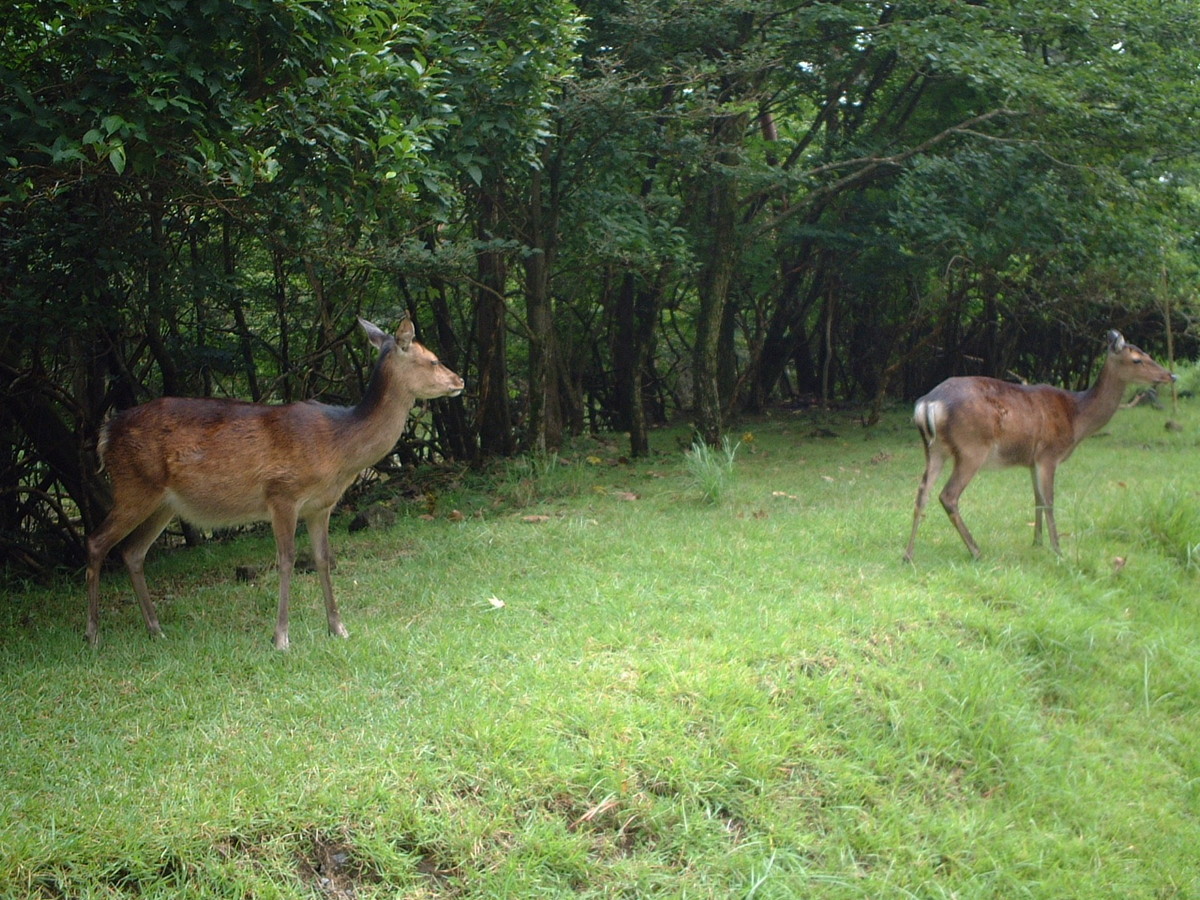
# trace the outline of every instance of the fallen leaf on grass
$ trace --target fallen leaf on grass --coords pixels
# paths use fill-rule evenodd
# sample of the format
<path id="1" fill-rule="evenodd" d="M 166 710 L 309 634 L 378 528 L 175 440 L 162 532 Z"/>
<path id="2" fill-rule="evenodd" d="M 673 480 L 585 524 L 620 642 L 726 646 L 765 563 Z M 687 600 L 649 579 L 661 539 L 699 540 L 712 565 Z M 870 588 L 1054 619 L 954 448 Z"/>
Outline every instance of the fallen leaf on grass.
<path id="1" fill-rule="evenodd" d="M 496 609 L 504 608 L 506 604 L 504 601 L 500 599 L 493 595 L 488 598 L 488 601 L 491 606 Z"/>
<path id="2" fill-rule="evenodd" d="M 522 517 L 521 521 L 525 523 L 536 524 L 544 523 L 549 521 L 550 517 L 546 515 L 529 515 Z"/>
<path id="3" fill-rule="evenodd" d="M 619 805 L 615 798 L 609 797 L 591 808 L 584 813 L 569 826 L 569 830 L 574 831 L 582 824 L 590 822 L 599 816 L 615 808 Z"/>

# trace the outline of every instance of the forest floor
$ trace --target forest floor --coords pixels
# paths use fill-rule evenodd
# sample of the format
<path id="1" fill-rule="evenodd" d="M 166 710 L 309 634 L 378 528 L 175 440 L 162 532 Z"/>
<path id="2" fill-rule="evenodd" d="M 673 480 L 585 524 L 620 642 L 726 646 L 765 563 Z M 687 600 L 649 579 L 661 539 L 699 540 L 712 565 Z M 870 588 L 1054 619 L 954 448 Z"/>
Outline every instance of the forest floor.
<path id="1" fill-rule="evenodd" d="M 399 516 L 393 526 L 348 533 L 349 508 L 334 518 L 335 586 L 350 639 L 328 637 L 315 576 L 301 574 L 293 588 L 290 653 L 271 649 L 277 580 L 269 564 L 258 581 L 237 581 L 235 569 L 273 560 L 273 540 L 262 530 L 190 550 L 154 548 L 146 571 L 167 638 L 149 639 L 123 571 L 105 572 L 100 648 L 85 645 L 83 577 L 9 592 L 0 610 L 0 897 L 56 898 L 872 897 L 1187 897 L 1200 893 L 1200 400 L 1176 411 L 1125 409 L 1059 469 L 1057 507 L 1063 557 L 1032 544 L 1033 497 L 1025 470 L 983 471 L 963 496 L 962 511 L 984 553 L 975 563 L 934 499 L 909 566 L 901 562 L 923 457 L 905 409 L 864 430 L 854 414 L 786 411 L 740 424 L 707 473 L 686 452 L 686 431 L 657 431 L 651 458 L 628 461 L 620 436 L 583 439 L 557 455 L 372 486 Z"/>

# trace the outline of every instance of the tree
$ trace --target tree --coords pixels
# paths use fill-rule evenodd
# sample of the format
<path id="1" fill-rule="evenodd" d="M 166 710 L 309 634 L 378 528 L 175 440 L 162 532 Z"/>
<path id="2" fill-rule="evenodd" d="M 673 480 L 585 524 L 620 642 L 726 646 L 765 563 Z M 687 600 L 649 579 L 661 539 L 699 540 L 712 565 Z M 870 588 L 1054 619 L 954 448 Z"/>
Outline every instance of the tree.
<path id="1" fill-rule="evenodd" d="M 1037 0 L 1021 4 L 845 2 L 614 0 L 334 2 L 200 0 L 183 4 L 16 2 L 0 44 L 0 396 L 0 520 L 5 558 L 69 558 L 104 502 L 88 445 L 106 411 L 164 391 L 349 401 L 361 387 L 364 361 L 351 336 L 353 314 L 411 315 L 475 393 L 436 409 L 424 452 L 470 458 L 557 447 L 562 434 L 587 428 L 627 428 L 633 454 L 649 453 L 649 425 L 680 413 L 710 442 L 739 414 L 802 395 L 819 402 L 871 402 L 873 418 L 890 398 L 914 396 L 945 375 L 973 371 L 1079 383 L 1096 360 L 1097 336 L 1116 324 L 1153 349 L 1150 331 L 1171 315 L 1180 353 L 1194 352 L 1195 300 L 1183 287 L 1194 274 L 1196 47 L 1177 36 L 1195 31 L 1200 12 L 1186 0 L 1101 0 L 1079 8 Z"/>
<path id="2" fill-rule="evenodd" d="M 232 282 L 238 262 L 229 234 L 236 229 L 242 257 L 263 260 L 241 237 L 263 238 L 274 265 L 276 309 L 282 319 L 288 302 L 284 221 L 320 223 L 291 231 L 290 238 L 339 235 L 323 246 L 330 257 L 371 230 L 365 212 L 417 190 L 430 136 L 443 126 L 445 109 L 413 43 L 419 33 L 400 17 L 416 9 L 389 3 L 324 4 L 215 0 L 171 6 L 147 1 L 100 5 L 64 2 L 14 4 L 0 53 L 0 144 L 5 150 L 0 180 L 0 245 L 3 249 L 0 361 L 5 466 L 0 475 L 5 554 L 25 558 L 51 532 L 61 536 L 48 559 L 78 559 L 82 544 L 79 528 L 90 529 L 105 503 L 90 447 L 105 412 L 152 392 L 204 392 L 220 348 L 210 345 L 217 303 L 228 304 L 248 371 L 257 371 L 252 356 L 271 345 L 254 337 L 264 320 L 258 310 L 247 310 Z M 282 322 L 284 397 L 291 393 L 286 324 Z M 318 298 L 319 340 L 336 341 Z M 319 266 L 311 265 L 309 283 L 320 298 Z M 210 296 L 206 281 L 223 287 Z"/>

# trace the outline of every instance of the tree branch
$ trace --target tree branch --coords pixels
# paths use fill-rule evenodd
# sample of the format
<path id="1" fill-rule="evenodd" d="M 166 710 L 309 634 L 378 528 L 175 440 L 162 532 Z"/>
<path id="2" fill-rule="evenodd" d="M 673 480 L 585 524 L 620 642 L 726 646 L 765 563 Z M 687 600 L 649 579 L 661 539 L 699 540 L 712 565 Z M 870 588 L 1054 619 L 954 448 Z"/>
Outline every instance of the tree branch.
<path id="1" fill-rule="evenodd" d="M 898 167 L 912 158 L 923 154 L 953 137 L 965 134 L 977 135 L 976 127 L 999 117 L 1025 115 L 1018 111 L 1000 108 L 973 117 L 946 129 L 918 144 L 898 153 L 886 156 L 862 157 L 834 162 L 811 169 L 802 177 L 817 177 L 846 168 L 857 167 L 849 174 L 809 191 L 800 201 L 780 212 L 756 228 L 750 235 L 750 239 L 754 240 L 779 227 L 782 223 L 806 210 L 818 202 L 867 180 L 883 168 Z"/>

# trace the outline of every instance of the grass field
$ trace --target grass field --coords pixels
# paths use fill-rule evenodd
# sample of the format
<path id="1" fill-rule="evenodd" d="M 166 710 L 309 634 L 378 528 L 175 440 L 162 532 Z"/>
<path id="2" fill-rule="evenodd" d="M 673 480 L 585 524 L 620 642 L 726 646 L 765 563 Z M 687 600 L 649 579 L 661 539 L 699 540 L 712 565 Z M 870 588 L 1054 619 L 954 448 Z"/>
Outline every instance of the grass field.
<path id="1" fill-rule="evenodd" d="M 976 564 L 933 501 L 910 567 L 901 563 L 923 456 L 903 409 L 866 431 L 850 415 L 786 413 L 738 425 L 715 493 L 688 464 L 681 432 L 659 432 L 651 460 L 624 462 L 621 440 L 585 439 L 557 456 L 442 479 L 421 498 L 391 500 L 400 517 L 392 528 L 347 534 L 348 512 L 334 522 L 335 582 L 350 640 L 328 638 L 315 575 L 300 576 L 294 588 L 290 653 L 271 649 L 277 579 L 238 583 L 233 569 L 273 558 L 272 538 L 264 531 L 196 550 L 153 550 L 147 573 L 167 639 L 148 638 L 123 571 L 105 573 L 101 648 L 84 644 L 84 578 L 11 593 L 0 606 L 0 896 L 45 898 L 958 897 L 1200 897 L 1200 406 L 1182 406 L 1172 433 L 1161 410 L 1126 409 L 1059 470 L 1057 511 L 1064 557 L 1032 546 L 1032 493 L 1025 470 L 984 471 L 963 496 L 962 510 L 985 554 Z"/>

